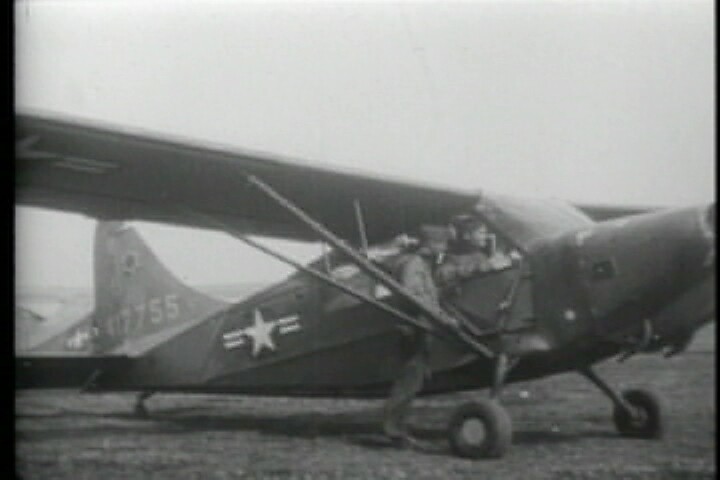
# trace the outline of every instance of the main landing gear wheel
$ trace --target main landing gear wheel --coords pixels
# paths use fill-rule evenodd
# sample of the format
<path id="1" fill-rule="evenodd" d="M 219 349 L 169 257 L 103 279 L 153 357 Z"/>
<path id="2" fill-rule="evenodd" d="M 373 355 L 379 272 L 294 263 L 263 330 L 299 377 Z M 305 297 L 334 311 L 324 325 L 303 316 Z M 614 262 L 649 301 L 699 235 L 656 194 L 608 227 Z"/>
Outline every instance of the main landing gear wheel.
<path id="1" fill-rule="evenodd" d="M 460 406 L 451 419 L 448 430 L 448 435 L 451 448 L 456 455 L 467 458 L 500 458 L 507 452 L 512 440 L 512 422 L 506 410 L 497 401 L 490 399 L 483 399 Z"/>
<path id="2" fill-rule="evenodd" d="M 619 406 L 615 407 L 613 415 L 614 422 L 620 434 L 627 437 L 649 439 L 658 439 L 662 437 L 663 433 L 662 410 L 661 403 L 657 395 L 649 391 L 636 389 L 622 392 L 622 396 L 628 408 L 623 408 Z"/>
<path id="3" fill-rule="evenodd" d="M 658 439 L 662 437 L 663 431 L 660 400 L 654 393 L 640 389 L 624 391 L 620 396 L 611 388 L 593 371 L 591 367 L 587 366 L 579 370 L 581 374 L 585 376 L 610 398 L 614 405 L 614 422 L 620 434 L 629 437 L 649 439 Z"/>

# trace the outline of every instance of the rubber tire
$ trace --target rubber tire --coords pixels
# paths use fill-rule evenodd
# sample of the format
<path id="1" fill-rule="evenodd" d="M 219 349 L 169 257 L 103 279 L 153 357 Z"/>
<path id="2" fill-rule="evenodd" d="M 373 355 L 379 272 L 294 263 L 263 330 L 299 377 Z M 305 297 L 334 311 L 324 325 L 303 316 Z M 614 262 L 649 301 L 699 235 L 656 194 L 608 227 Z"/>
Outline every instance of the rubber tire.
<path id="1" fill-rule="evenodd" d="M 448 439 L 453 453 L 461 457 L 474 459 L 485 458 L 500 458 L 504 456 L 512 442 L 512 422 L 506 410 L 498 402 L 488 399 L 483 399 L 478 401 L 465 404 L 459 407 L 452 416 L 448 429 Z M 463 427 L 469 420 L 479 420 L 483 425 L 485 432 L 485 437 L 482 442 L 477 444 L 469 443 L 463 436 Z"/>
<path id="2" fill-rule="evenodd" d="M 652 392 L 644 390 L 637 389 L 622 392 L 622 397 L 635 409 L 641 411 L 641 416 L 637 418 L 632 418 L 626 413 L 624 409 L 615 407 L 613 415 L 614 423 L 619 433 L 624 436 L 633 438 L 652 439 L 658 439 L 662 438 L 664 431 L 662 419 L 662 405 L 658 396 Z"/>

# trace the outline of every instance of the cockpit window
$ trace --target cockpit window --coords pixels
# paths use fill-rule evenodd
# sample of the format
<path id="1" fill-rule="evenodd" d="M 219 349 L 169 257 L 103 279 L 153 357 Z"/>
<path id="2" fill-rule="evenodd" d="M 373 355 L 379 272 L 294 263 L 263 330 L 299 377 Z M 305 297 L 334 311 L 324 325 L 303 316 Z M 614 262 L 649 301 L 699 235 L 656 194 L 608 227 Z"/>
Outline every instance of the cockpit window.
<path id="1" fill-rule="evenodd" d="M 520 253 L 513 245 L 495 232 L 490 225 L 477 215 L 464 215 L 454 218 L 452 224 L 455 234 L 455 240 L 450 244 L 448 252 L 450 255 L 481 254 L 487 258 L 487 270 L 492 270 L 505 268 L 520 258 Z"/>
<path id="2" fill-rule="evenodd" d="M 343 254 L 336 250 L 330 250 L 319 258 L 310 264 L 310 267 L 322 272 L 330 274 L 334 278 L 341 280 L 346 280 L 354 276 L 360 272 L 360 269 L 354 264 Z M 406 235 L 401 235 L 390 241 L 383 244 L 372 246 L 365 252 L 367 257 L 373 262 L 381 264 L 387 260 L 398 255 L 404 251 L 408 246 L 413 244 L 414 240 Z"/>
<path id="3" fill-rule="evenodd" d="M 476 213 L 481 217 L 509 242 L 525 252 L 536 241 L 553 236 L 587 227 L 593 224 L 592 220 L 578 209 L 558 200 L 546 199 L 526 199 L 494 194 L 490 196 L 486 194 L 476 207 Z"/>
<path id="4" fill-rule="evenodd" d="M 522 254 L 518 248 L 496 232 L 493 226 L 484 221 L 481 217 L 473 213 L 449 218 L 447 224 L 438 228 L 445 228 L 452 232 L 451 237 L 444 256 L 437 259 L 442 264 L 445 258 L 459 261 L 466 255 L 474 256 L 474 261 L 479 261 L 476 256 L 484 256 L 482 272 L 486 272 L 506 269 L 522 258 Z M 365 253 L 368 259 L 380 267 L 391 265 L 395 257 L 419 244 L 419 239 L 407 234 L 402 234 L 385 243 L 372 246 Z M 331 250 L 312 263 L 311 267 L 328 274 L 338 280 L 347 281 L 361 273 L 360 269 L 355 265 L 343 254 L 335 250 Z"/>

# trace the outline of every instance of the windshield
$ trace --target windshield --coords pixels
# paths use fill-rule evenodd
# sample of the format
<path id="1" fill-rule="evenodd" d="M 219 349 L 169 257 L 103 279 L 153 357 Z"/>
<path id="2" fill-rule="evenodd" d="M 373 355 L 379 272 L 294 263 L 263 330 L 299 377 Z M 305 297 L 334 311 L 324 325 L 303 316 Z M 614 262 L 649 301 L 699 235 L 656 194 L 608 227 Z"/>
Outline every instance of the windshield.
<path id="1" fill-rule="evenodd" d="M 590 218 L 575 207 L 555 199 L 533 199 L 496 195 L 484 197 L 476 207 L 477 214 L 485 219 L 489 225 L 507 240 L 523 251 L 527 251 L 529 246 L 534 242 L 541 239 L 555 236 L 585 227 L 594 223 Z"/>

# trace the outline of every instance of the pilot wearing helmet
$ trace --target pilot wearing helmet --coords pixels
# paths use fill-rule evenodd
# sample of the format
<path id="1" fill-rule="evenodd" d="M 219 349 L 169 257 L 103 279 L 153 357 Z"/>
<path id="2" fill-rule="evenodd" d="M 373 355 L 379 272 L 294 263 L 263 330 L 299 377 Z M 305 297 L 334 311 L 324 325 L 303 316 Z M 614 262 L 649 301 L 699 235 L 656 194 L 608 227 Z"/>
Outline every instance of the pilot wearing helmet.
<path id="1" fill-rule="evenodd" d="M 443 261 L 447 251 L 448 243 L 451 238 L 451 232 L 448 228 L 436 226 L 422 226 L 419 232 L 419 244 L 415 247 L 410 246 L 406 251 L 405 255 L 401 256 L 395 266 L 394 276 L 409 292 L 420 300 L 431 306 L 437 306 L 439 301 L 437 289 L 433 277 L 434 271 Z"/>
<path id="2" fill-rule="evenodd" d="M 497 248 L 497 242 L 496 237 L 482 220 L 476 217 L 467 216 L 457 218 L 453 223 L 453 227 L 456 233 L 456 239 L 445 260 L 435 271 L 435 278 L 440 290 L 446 290 L 457 285 L 459 281 L 466 279 L 476 274 L 500 270 L 510 267 L 513 262 L 512 258 Z"/>

